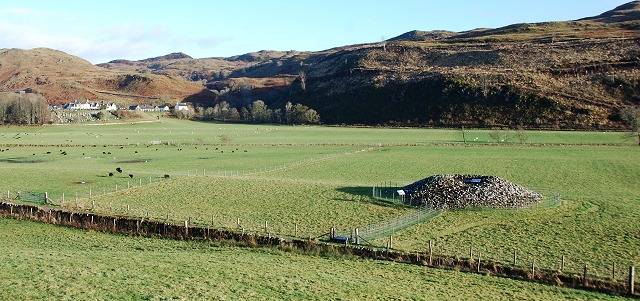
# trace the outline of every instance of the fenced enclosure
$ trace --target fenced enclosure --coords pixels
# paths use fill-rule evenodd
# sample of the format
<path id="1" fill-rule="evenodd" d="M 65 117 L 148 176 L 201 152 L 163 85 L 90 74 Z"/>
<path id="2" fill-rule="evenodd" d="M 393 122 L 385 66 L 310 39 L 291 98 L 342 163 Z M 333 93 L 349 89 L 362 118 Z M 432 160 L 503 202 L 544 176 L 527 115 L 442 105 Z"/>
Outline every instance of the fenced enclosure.
<path id="1" fill-rule="evenodd" d="M 26 219 L 65 226 L 131 235 L 154 236 L 176 239 L 219 240 L 234 241 L 245 246 L 267 246 L 320 254 L 348 255 L 381 260 L 386 260 L 426 266 L 472 272 L 488 275 L 497 275 L 516 279 L 527 280 L 562 286 L 579 288 L 609 293 L 635 296 L 635 267 L 632 265 L 622 268 L 629 272 L 618 272 L 626 278 L 621 281 L 613 275 L 604 277 L 589 273 L 589 266 L 585 265 L 582 271 L 577 273 L 560 269 L 551 269 L 539 266 L 534 261 L 529 265 L 518 265 L 518 253 L 514 253 L 513 263 L 505 263 L 486 258 L 481 254 L 474 254 L 472 248 L 468 258 L 435 253 L 434 242 L 429 240 L 428 250 L 421 252 L 407 252 L 393 249 L 391 241 L 386 248 L 366 247 L 346 244 L 338 245 L 328 242 L 322 242 L 312 238 L 305 239 L 281 236 L 270 233 L 265 234 L 249 233 L 243 230 L 217 229 L 210 227 L 200 227 L 187 221 L 177 224 L 150 218 L 135 218 L 98 215 L 93 213 L 62 210 L 23 205 L 19 205 L 3 202 L 0 206 L 0 215 L 11 218 Z"/>

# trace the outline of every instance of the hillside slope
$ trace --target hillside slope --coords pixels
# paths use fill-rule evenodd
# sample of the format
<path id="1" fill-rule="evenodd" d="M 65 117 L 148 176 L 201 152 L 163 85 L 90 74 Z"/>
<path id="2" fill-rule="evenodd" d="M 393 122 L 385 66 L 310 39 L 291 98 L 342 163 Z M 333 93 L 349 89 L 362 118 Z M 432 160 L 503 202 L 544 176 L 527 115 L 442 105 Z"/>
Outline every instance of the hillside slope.
<path id="1" fill-rule="evenodd" d="M 80 58 L 55 50 L 43 48 L 29 50 L 11 49 L 0 49 L 0 91 L 15 91 L 25 89 L 31 89 L 44 95 L 50 103 L 58 104 L 70 101 L 74 99 L 88 99 L 113 100 L 121 102 L 150 102 L 159 98 L 183 99 L 199 93 L 202 89 L 201 85 L 175 77 L 159 75 L 155 74 L 110 70 L 95 66 Z"/>
<path id="2" fill-rule="evenodd" d="M 243 69 L 242 74 L 232 73 L 231 77 L 245 78 L 286 77 L 294 78 L 288 89 L 274 90 L 252 85 L 252 81 L 243 80 L 245 86 L 226 86 L 232 90 L 217 98 L 243 104 L 258 97 L 280 107 L 286 101 L 301 102 L 319 110 L 324 122 L 331 123 L 390 124 L 446 126 L 515 126 L 561 128 L 624 128 L 619 116 L 620 108 L 640 105 L 640 2 L 635 1 L 598 16 L 577 21 L 517 24 L 495 29 L 479 29 L 460 33 L 412 31 L 382 43 L 348 46 L 315 53 L 307 53 L 260 63 Z M 220 89 L 227 80 L 210 82 L 209 88 Z"/>
<path id="3" fill-rule="evenodd" d="M 620 117 L 620 110 L 629 106 L 640 106 L 640 1 L 633 1 L 597 16 L 574 21 L 516 24 L 494 29 L 476 29 L 459 33 L 446 31 L 411 31 L 384 42 L 344 46 L 316 52 L 278 51 L 263 51 L 225 58 L 193 58 L 181 52 L 139 61 L 118 60 L 94 66 L 83 60 L 49 50 L 1 50 L 0 59 L 0 90 L 8 91 L 28 87 L 34 88 L 55 102 L 70 97 L 99 98 L 105 96 L 136 95 L 154 97 L 165 95 L 205 105 L 228 101 L 235 106 L 246 106 L 256 99 L 262 99 L 273 107 L 281 107 L 288 101 L 309 105 L 319 112 L 323 122 L 337 124 L 392 124 L 416 126 L 514 126 L 556 128 L 620 129 L 625 126 Z M 201 82 L 207 82 L 204 90 Z"/>

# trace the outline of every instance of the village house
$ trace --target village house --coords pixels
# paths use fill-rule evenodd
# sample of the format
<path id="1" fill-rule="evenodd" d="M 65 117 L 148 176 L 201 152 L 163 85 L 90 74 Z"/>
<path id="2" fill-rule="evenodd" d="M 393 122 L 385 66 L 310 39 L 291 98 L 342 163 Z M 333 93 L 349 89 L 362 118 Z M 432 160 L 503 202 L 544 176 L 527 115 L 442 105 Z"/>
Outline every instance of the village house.
<path id="1" fill-rule="evenodd" d="M 106 103 L 108 104 L 104 105 L 104 109 L 107 111 L 116 111 L 118 108 L 116 104 L 114 103 Z"/>
<path id="2" fill-rule="evenodd" d="M 174 106 L 174 111 L 184 111 L 189 109 L 189 107 L 187 103 L 183 103 L 177 102 L 175 108 Z"/>
<path id="3" fill-rule="evenodd" d="M 101 105 L 99 103 L 86 101 L 83 103 L 78 100 L 74 100 L 74 101 L 63 106 L 64 109 L 71 110 L 99 110 L 101 109 Z"/>

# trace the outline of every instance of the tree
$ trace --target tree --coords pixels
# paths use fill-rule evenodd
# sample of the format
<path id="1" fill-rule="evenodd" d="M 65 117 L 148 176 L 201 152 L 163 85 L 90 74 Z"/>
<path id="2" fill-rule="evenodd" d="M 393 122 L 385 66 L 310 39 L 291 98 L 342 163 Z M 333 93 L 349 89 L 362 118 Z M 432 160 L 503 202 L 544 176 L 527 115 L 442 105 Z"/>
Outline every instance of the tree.
<path id="1" fill-rule="evenodd" d="M 640 108 L 626 107 L 621 112 L 621 118 L 625 121 L 632 132 L 630 135 L 634 137 L 637 137 L 638 141 L 638 145 L 640 145 Z"/>
<path id="2" fill-rule="evenodd" d="M 299 76 L 298 77 L 300 81 L 301 88 L 304 92 L 306 89 L 306 82 L 307 78 L 306 73 L 304 70 L 300 70 L 299 72 Z"/>
<path id="3" fill-rule="evenodd" d="M 238 121 L 241 119 L 240 116 L 239 112 L 237 108 L 232 108 L 229 110 L 229 114 L 227 119 L 230 120 L 234 121 Z"/>
<path id="4" fill-rule="evenodd" d="M 290 124 L 292 124 L 292 119 L 293 105 L 291 102 L 287 102 L 285 105 L 284 119 L 285 123 Z"/>
<path id="5" fill-rule="evenodd" d="M 261 123 L 270 122 L 270 113 L 268 108 L 266 104 L 261 100 L 257 100 L 252 103 L 251 110 L 251 120 L 256 123 Z"/>
<path id="6" fill-rule="evenodd" d="M 240 110 L 240 120 L 247 122 L 251 121 L 251 114 L 249 110 L 245 107 L 242 107 Z"/>
<path id="7" fill-rule="evenodd" d="M 32 93 L 7 93 L 0 95 L 0 124 L 8 123 L 15 124 L 41 124 L 48 123 L 50 118 L 50 112 L 45 98 L 40 95 Z"/>
<path id="8" fill-rule="evenodd" d="M 314 110 L 304 105 L 300 104 L 294 104 L 289 111 L 289 118 L 288 122 L 292 124 L 312 124 L 319 123 L 320 117 L 318 113 Z"/>
<path id="9" fill-rule="evenodd" d="M 314 110 L 312 109 L 308 109 L 304 114 L 304 122 L 302 123 L 309 124 L 318 124 L 320 121 L 320 117 L 318 113 Z"/>

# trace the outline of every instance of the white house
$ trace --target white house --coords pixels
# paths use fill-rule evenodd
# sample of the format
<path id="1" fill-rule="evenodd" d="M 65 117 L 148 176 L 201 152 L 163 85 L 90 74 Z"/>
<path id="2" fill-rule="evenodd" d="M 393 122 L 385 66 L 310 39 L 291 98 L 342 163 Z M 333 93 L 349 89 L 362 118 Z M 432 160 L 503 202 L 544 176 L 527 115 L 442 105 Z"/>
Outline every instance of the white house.
<path id="1" fill-rule="evenodd" d="M 64 109 L 71 110 L 100 110 L 101 106 L 99 103 L 95 102 L 92 103 L 88 101 L 86 101 L 83 103 L 77 100 L 74 100 L 74 101 L 63 106 Z"/>
<path id="2" fill-rule="evenodd" d="M 187 103 L 183 103 L 177 102 L 175 108 L 173 109 L 177 112 L 178 111 L 184 111 L 189 109 L 189 107 Z"/>
<path id="3" fill-rule="evenodd" d="M 108 111 L 116 111 L 118 108 L 116 104 L 114 103 L 108 103 L 106 104 L 104 109 Z"/>

